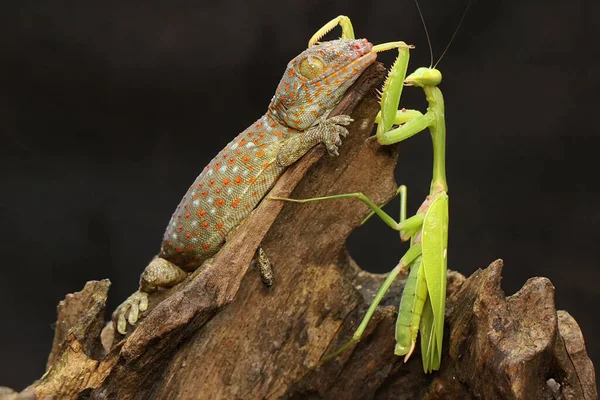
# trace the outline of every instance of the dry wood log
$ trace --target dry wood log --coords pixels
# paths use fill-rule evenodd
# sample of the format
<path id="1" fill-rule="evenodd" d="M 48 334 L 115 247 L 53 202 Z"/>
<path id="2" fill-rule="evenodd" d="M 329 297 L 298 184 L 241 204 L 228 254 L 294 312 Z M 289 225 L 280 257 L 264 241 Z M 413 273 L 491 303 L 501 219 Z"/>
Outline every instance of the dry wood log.
<path id="1" fill-rule="evenodd" d="M 566 312 L 555 312 L 552 284 L 545 278 L 531 278 L 517 294 L 506 298 L 500 288 L 501 260 L 467 278 L 449 271 L 446 336 L 441 371 L 426 376 L 423 372 L 418 349 L 407 364 L 393 354 L 395 313 L 404 282 L 395 285 L 382 307 L 378 309 L 362 341 L 341 356 L 311 371 L 320 358 L 349 339 L 384 277 L 361 271 L 344 248 L 346 239 L 368 213 L 368 208 L 358 201 L 336 200 L 302 205 L 265 200 L 237 230 L 216 257 L 175 288 L 151 296 L 151 307 L 133 333 L 123 338 L 105 329 L 103 343 L 116 342 L 106 355 L 100 349 L 100 334 L 109 282 L 89 282 L 83 291 L 69 296 L 59 307 L 58 324 L 46 374 L 22 394 L 4 394 L 8 398 L 37 398 L 124 399 L 340 398 L 349 399 L 389 398 L 402 399 L 597 399 L 594 371 L 577 324 Z M 335 113 L 351 113 L 355 121 L 337 159 L 324 156 L 321 148 L 314 149 L 282 176 L 271 194 L 301 198 L 356 191 L 361 191 L 380 204 L 387 201 L 396 191 L 393 175 L 397 154 L 394 146 L 382 147 L 369 138 L 378 103 L 372 89 L 380 84 L 385 70 L 377 63 L 359 78 Z M 275 266 L 275 286 L 266 289 L 250 262 L 260 242 Z"/>

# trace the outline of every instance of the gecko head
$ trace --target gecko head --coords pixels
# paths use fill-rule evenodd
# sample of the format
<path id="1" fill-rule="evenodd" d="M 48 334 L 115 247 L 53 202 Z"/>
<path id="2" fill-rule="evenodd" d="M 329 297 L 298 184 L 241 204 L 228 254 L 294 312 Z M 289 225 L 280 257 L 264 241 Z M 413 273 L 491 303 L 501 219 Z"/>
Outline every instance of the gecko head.
<path id="1" fill-rule="evenodd" d="M 373 45 L 365 39 L 355 40 L 337 40 L 325 42 L 310 47 L 288 63 L 286 71 L 269 106 L 269 112 L 273 114 L 276 119 L 293 129 L 303 130 L 309 127 L 326 112 L 334 107 L 342 98 L 346 91 L 367 67 L 375 61 L 377 55 L 371 51 Z"/>

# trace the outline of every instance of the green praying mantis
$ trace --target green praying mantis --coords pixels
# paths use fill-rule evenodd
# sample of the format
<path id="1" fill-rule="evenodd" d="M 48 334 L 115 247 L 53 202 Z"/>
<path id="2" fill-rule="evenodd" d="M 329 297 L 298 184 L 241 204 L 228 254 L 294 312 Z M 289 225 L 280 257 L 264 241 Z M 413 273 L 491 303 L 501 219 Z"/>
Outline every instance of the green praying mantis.
<path id="1" fill-rule="evenodd" d="M 445 124 L 443 95 L 438 87 L 442 78 L 440 71 L 434 68 L 419 68 L 406 78 L 410 46 L 399 46 L 397 58 L 390 70 L 384 86 L 381 101 L 381 110 L 375 121 L 377 125 L 376 137 L 381 146 L 398 143 L 429 128 L 433 144 L 433 175 L 429 194 L 414 216 L 406 218 L 407 188 L 401 185 L 395 194 L 400 195 L 400 217 L 398 222 L 362 193 L 352 193 L 306 199 L 296 199 L 269 197 L 273 200 L 282 200 L 300 203 L 334 199 L 357 198 L 371 208 L 372 212 L 367 218 L 375 214 L 393 229 L 399 231 L 401 240 L 410 242 L 410 247 L 398 264 L 388 275 L 375 297 L 351 340 L 335 352 L 321 359 L 321 363 L 337 356 L 360 340 L 379 303 L 399 274 L 409 272 L 399 308 L 395 335 L 396 343 L 394 353 L 399 356 L 405 356 L 405 362 L 409 359 L 415 348 L 419 331 L 423 366 L 426 373 L 439 369 L 441 361 L 446 293 L 447 248 L 449 219 L 447 185 L 445 169 Z M 402 90 L 405 85 L 423 88 L 429 106 L 425 115 L 417 110 L 398 109 Z M 309 41 L 309 47 L 315 44 L 328 32 L 338 25 L 342 28 L 341 39 L 354 39 L 354 32 L 350 19 L 345 16 L 338 16 L 319 29 Z"/>

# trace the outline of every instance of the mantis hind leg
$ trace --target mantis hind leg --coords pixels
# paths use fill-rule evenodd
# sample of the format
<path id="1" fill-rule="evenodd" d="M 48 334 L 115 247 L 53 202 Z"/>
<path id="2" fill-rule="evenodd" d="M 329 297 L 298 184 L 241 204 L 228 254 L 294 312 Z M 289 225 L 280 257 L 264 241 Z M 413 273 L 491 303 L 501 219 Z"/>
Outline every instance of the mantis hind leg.
<path id="1" fill-rule="evenodd" d="M 417 231 L 422 225 L 425 213 L 420 213 L 409 218 L 405 218 L 406 214 L 406 186 L 400 186 L 396 193 L 401 195 L 401 212 L 400 221 L 397 222 L 379 206 L 378 206 L 370 199 L 362 193 L 351 193 L 305 199 L 295 199 L 279 197 L 268 197 L 269 200 L 278 200 L 299 203 L 309 203 L 307 202 L 351 198 L 356 198 L 371 208 L 373 214 L 377 214 L 384 223 L 393 229 L 399 231 L 404 239 L 408 231 L 409 232 Z M 370 215 L 362 222 L 364 223 L 371 215 Z"/>
<path id="2" fill-rule="evenodd" d="M 336 351 L 322 358 L 320 363 L 326 362 L 342 353 L 354 344 L 360 340 L 377 307 L 399 273 L 407 269 L 410 264 L 412 264 L 415 259 L 421 255 L 421 244 L 415 244 L 407 251 L 398 264 L 389 274 L 375 296 L 368 309 L 359 326 L 353 335 L 352 339 Z"/>

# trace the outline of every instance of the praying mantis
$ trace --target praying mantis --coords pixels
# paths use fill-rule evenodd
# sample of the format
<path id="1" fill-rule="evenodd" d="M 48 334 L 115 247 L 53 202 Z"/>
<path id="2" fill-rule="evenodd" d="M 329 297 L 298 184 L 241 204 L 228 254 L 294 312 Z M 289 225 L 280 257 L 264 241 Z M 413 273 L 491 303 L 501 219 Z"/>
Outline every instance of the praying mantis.
<path id="1" fill-rule="evenodd" d="M 448 188 L 445 169 L 445 124 L 443 95 L 438 87 L 442 78 L 441 72 L 434 68 L 420 67 L 406 78 L 409 58 L 409 47 L 401 46 L 396 60 L 390 70 L 384 85 L 381 100 L 381 110 L 375 121 L 377 125 L 376 137 L 380 145 L 395 144 L 429 128 L 433 145 L 433 175 L 429 194 L 414 216 L 406 218 L 407 188 L 402 184 L 395 194 L 400 195 L 400 217 L 398 222 L 362 193 L 351 193 L 305 199 L 269 197 L 273 200 L 282 200 L 299 203 L 336 199 L 354 198 L 360 200 L 372 209 L 371 215 L 376 214 L 386 225 L 399 232 L 402 241 L 410 241 L 410 247 L 398 264 L 388 275 L 372 302 L 351 340 L 338 350 L 322 358 L 321 363 L 339 355 L 360 340 L 379 303 L 399 274 L 409 272 L 399 308 L 395 335 L 396 343 L 394 353 L 407 361 L 415 350 L 417 337 L 420 331 L 423 368 L 426 373 L 439 369 L 441 361 L 446 293 L 447 250 L 449 217 L 448 202 Z M 425 114 L 417 110 L 397 109 L 404 85 L 423 88 L 429 106 Z M 345 16 L 338 16 L 319 29 L 309 41 L 309 47 L 315 44 L 328 32 L 338 25 L 342 28 L 341 39 L 354 39 L 354 32 L 350 19 Z"/>

